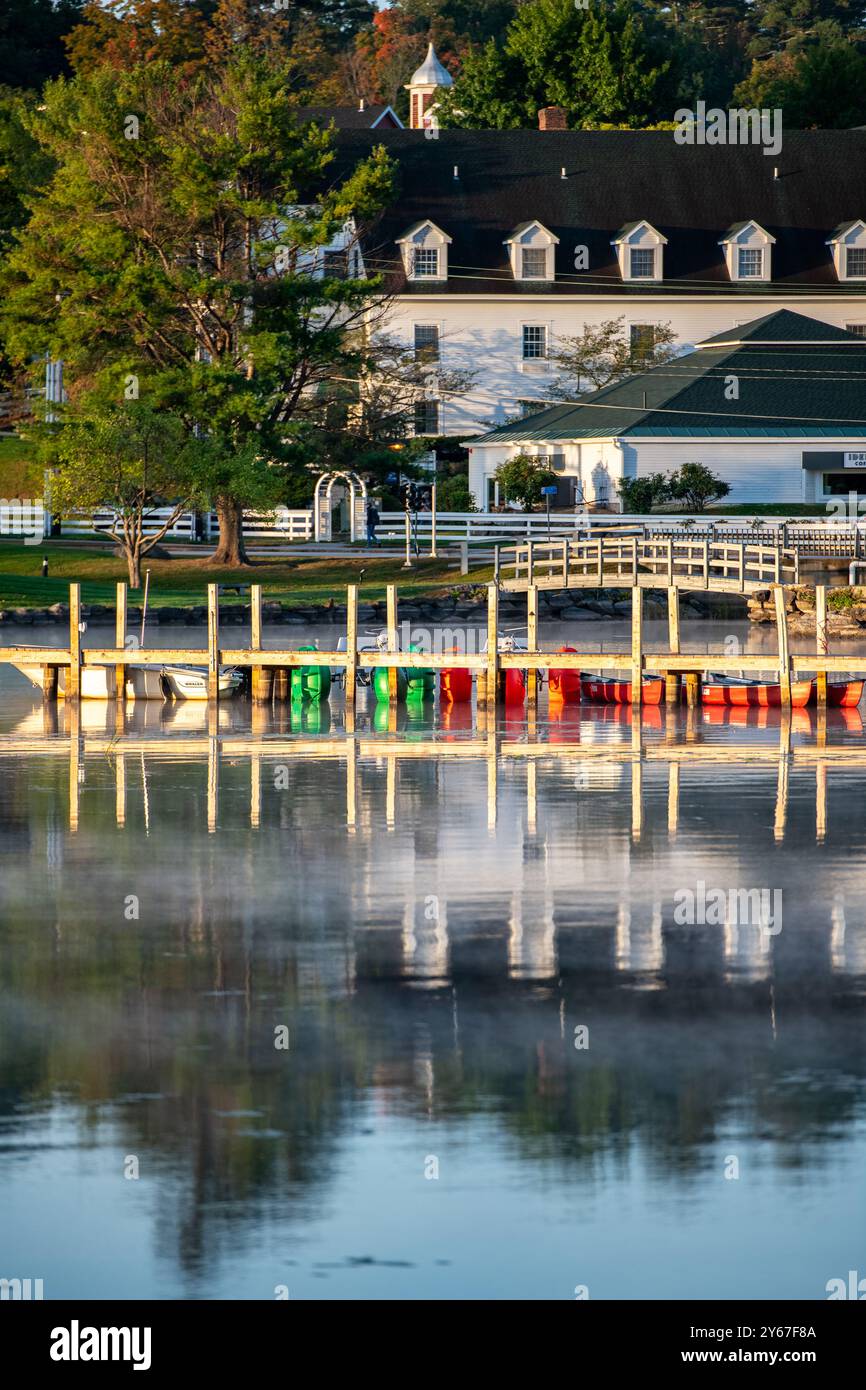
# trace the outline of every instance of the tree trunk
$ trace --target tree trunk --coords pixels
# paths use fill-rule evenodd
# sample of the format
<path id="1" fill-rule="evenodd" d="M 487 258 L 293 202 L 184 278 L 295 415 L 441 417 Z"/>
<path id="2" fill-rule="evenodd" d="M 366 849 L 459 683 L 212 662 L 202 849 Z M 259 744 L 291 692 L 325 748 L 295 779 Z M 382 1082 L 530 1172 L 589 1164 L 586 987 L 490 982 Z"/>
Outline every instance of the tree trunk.
<path id="1" fill-rule="evenodd" d="M 127 548 L 126 553 L 129 586 L 132 590 L 141 588 L 141 578 L 140 555 L 137 548 Z"/>
<path id="2" fill-rule="evenodd" d="M 215 502 L 219 528 L 219 539 L 216 549 L 208 559 L 208 564 L 235 568 L 251 565 L 245 549 L 243 534 L 243 521 L 241 504 L 235 499 L 230 497 L 216 497 Z"/>

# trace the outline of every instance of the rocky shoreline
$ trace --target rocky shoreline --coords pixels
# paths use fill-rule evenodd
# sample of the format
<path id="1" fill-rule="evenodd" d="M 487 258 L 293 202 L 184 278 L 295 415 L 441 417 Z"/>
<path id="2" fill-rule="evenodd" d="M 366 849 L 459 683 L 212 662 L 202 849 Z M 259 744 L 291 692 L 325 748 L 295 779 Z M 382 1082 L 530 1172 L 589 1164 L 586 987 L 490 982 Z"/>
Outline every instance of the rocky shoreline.
<path id="1" fill-rule="evenodd" d="M 830 591 L 828 598 L 827 628 L 830 636 L 846 638 L 866 636 L 866 588 L 844 588 Z M 816 619 L 814 604 L 814 590 L 803 588 L 786 588 L 785 594 L 789 633 L 795 636 L 815 635 Z M 753 623 L 774 625 L 776 620 L 772 590 L 764 590 L 748 598 L 748 617 Z"/>
<path id="2" fill-rule="evenodd" d="M 593 622 L 629 619 L 632 608 L 629 590 L 597 590 L 539 593 L 539 616 L 548 620 Z M 487 588 L 480 586 L 433 598 L 400 598 L 399 617 L 419 622 L 472 624 L 486 621 Z M 307 626 L 346 623 L 346 606 L 330 601 L 326 605 L 285 603 L 267 599 L 262 605 L 264 622 Z M 683 618 L 746 617 L 746 603 L 737 596 L 702 595 L 688 592 L 681 595 L 681 611 Z M 58 603 L 46 608 L 0 608 L 0 624 L 27 626 L 68 622 L 69 605 Z M 206 605 L 184 607 L 149 605 L 147 617 L 148 624 L 201 626 L 207 623 Z M 504 619 L 525 620 L 527 603 L 523 595 L 500 594 L 500 614 Z M 386 620 L 385 600 L 358 603 L 358 619 L 361 624 L 384 624 Z M 222 606 L 219 619 L 222 626 L 242 625 L 250 621 L 250 605 L 236 604 Z M 666 618 L 667 606 L 664 591 L 646 590 L 644 614 L 649 618 Z M 81 609 L 82 620 L 112 624 L 115 618 L 112 605 L 84 604 Z M 141 608 L 129 606 L 127 616 L 130 624 L 141 621 Z"/>

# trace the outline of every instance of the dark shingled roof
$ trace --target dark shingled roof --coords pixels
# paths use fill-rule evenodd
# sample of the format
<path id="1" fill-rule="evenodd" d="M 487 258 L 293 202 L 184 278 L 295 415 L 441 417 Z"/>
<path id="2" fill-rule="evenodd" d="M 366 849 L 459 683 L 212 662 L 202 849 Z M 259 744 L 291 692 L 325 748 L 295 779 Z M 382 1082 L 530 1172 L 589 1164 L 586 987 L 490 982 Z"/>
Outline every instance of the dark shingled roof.
<path id="1" fill-rule="evenodd" d="M 390 108 L 386 105 L 366 105 L 363 110 L 353 106 L 313 107 L 298 107 L 296 114 L 301 122 L 312 121 L 328 125 L 332 120 L 339 130 L 369 130 L 374 127 L 376 122 Z M 383 131 L 400 127 L 390 125 L 391 119 L 390 115 L 387 119 L 388 124 L 377 128 Z"/>
<path id="2" fill-rule="evenodd" d="M 341 133 L 334 177 L 342 177 L 375 145 L 382 144 L 400 163 L 400 185 L 393 205 L 366 235 L 367 264 L 389 271 L 389 290 L 430 294 L 430 284 L 406 284 L 394 241 L 409 224 L 430 218 L 450 235 L 448 294 L 496 293 L 538 295 L 538 286 L 515 283 L 503 241 L 515 226 L 538 219 L 561 241 L 556 250 L 556 283 L 543 292 L 565 295 L 596 293 L 636 297 L 659 293 L 660 286 L 623 283 L 611 241 L 622 227 L 645 219 L 666 238 L 663 291 L 775 297 L 814 286 L 825 293 L 860 294 L 866 287 L 838 282 L 827 241 L 839 225 L 866 215 L 866 130 L 786 131 L 781 154 L 768 158 L 758 146 L 689 146 L 676 144 L 672 132 L 442 131 L 432 140 L 417 130 Z M 731 284 L 719 242 L 734 224 L 755 221 L 774 237 L 772 284 Z M 590 269 L 574 271 L 575 246 L 588 247 Z"/>
<path id="3" fill-rule="evenodd" d="M 703 346 L 666 364 L 580 397 L 574 404 L 558 405 L 470 440 L 473 447 L 481 443 L 552 442 L 616 436 L 634 437 L 823 436 L 862 437 L 866 432 L 866 340 L 802 315 L 780 310 L 735 330 L 742 344 Z M 731 376 L 737 377 L 739 395 L 737 400 L 725 399 L 725 384 Z"/>

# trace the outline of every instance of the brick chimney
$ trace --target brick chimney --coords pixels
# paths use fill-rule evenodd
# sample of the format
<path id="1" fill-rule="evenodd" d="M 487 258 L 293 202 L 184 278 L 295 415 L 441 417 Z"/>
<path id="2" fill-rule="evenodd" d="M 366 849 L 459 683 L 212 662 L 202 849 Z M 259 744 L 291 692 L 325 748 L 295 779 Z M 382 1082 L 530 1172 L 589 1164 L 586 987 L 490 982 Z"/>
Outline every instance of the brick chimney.
<path id="1" fill-rule="evenodd" d="M 538 111 L 538 122 L 540 130 L 567 130 L 567 113 L 564 108 L 557 106 L 549 106 Z"/>

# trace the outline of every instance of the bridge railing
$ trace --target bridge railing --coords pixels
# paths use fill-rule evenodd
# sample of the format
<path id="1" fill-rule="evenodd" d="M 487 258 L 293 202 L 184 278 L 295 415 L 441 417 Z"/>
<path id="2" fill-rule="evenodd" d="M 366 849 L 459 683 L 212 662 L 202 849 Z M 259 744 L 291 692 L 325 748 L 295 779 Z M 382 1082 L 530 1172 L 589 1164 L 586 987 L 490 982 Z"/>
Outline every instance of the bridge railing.
<path id="1" fill-rule="evenodd" d="M 501 588 L 521 591 L 530 585 L 551 588 L 657 585 L 675 587 L 738 589 L 743 591 L 764 585 L 797 582 L 800 575 L 796 550 L 764 542 L 714 541 L 700 537 L 671 536 L 646 540 L 638 536 L 581 540 L 529 541 L 512 546 L 497 546 L 496 572 Z"/>

